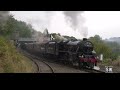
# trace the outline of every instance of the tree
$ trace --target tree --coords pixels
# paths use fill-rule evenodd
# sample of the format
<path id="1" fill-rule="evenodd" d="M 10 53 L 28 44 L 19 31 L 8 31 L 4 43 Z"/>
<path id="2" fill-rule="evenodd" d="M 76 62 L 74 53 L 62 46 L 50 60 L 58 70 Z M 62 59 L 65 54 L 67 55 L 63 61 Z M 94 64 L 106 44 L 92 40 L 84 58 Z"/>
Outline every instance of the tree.
<path id="1" fill-rule="evenodd" d="M 9 17 L 9 11 L 0 11 L 0 34 L 1 36 L 4 32 L 6 23 Z"/>
<path id="2" fill-rule="evenodd" d="M 120 54 L 120 45 L 116 42 L 103 41 L 112 49 L 112 53 L 111 58 L 115 60 L 116 59 L 117 59 Z"/>
<path id="3" fill-rule="evenodd" d="M 111 48 L 105 43 L 104 42 L 99 35 L 95 35 L 94 37 L 90 37 L 89 40 L 94 44 L 94 48 L 98 55 L 101 54 L 105 55 L 104 56 L 104 58 L 111 58 L 112 52 Z"/>
<path id="4" fill-rule="evenodd" d="M 9 11 L 0 11 L 0 23 L 6 22 L 9 16 Z"/>
<path id="5" fill-rule="evenodd" d="M 103 39 L 98 35 L 95 35 L 94 37 L 95 39 L 100 41 L 101 40 Z"/>
<path id="6" fill-rule="evenodd" d="M 15 31 L 15 24 L 13 16 L 10 15 L 7 21 L 6 22 L 5 26 L 4 27 L 3 33 L 2 34 L 6 36 L 8 35 L 9 36 L 11 34 L 13 34 L 11 33 Z"/>
<path id="7" fill-rule="evenodd" d="M 0 11 L 0 35 L 10 37 L 15 36 L 12 34 L 16 31 L 19 32 L 20 37 L 32 37 L 32 31 L 34 30 L 30 24 L 26 24 L 25 22 L 16 20 L 13 16 L 9 14 L 9 11 L 2 11 L 4 12 Z"/>

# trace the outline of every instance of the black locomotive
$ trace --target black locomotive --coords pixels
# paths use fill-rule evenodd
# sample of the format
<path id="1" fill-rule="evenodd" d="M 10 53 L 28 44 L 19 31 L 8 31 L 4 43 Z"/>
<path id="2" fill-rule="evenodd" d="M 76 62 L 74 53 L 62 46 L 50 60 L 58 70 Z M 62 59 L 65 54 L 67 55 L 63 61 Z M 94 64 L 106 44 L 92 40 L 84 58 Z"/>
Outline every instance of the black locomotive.
<path id="1" fill-rule="evenodd" d="M 26 50 L 40 54 L 42 54 L 46 56 L 48 55 L 53 57 L 53 56 L 57 58 L 57 60 L 62 60 L 63 62 L 67 62 L 73 65 L 77 65 L 81 68 L 83 67 L 87 67 L 92 68 L 97 65 L 97 60 L 96 55 L 97 54 L 93 53 L 94 49 L 94 47 L 92 43 L 93 42 L 91 42 L 85 38 L 84 39 L 80 41 L 81 40 L 69 41 L 65 41 L 57 42 L 53 40 L 43 43 L 28 43 L 24 44 L 24 49 L 26 49 Z"/>

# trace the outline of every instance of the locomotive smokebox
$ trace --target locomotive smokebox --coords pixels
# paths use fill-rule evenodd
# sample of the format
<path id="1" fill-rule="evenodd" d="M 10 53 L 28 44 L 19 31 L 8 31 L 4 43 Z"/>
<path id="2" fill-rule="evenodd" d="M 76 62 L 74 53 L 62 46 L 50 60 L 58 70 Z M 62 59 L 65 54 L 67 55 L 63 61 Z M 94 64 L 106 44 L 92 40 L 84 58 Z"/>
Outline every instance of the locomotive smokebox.
<path id="1" fill-rule="evenodd" d="M 87 41 L 87 38 L 83 38 L 83 41 Z"/>

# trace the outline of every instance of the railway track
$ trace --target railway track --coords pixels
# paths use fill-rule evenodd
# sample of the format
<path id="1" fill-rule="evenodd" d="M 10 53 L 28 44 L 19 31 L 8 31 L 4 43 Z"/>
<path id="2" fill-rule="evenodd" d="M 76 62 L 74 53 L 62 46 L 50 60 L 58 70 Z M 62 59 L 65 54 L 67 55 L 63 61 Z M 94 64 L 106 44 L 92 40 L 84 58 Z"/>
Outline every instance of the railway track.
<path id="1" fill-rule="evenodd" d="M 90 73 L 107 73 L 104 71 L 98 70 L 86 68 L 80 70 L 83 70 Z"/>
<path id="2" fill-rule="evenodd" d="M 55 68 L 59 67 L 58 66 L 54 66 L 51 64 L 55 63 L 53 64 L 57 64 L 59 63 L 57 62 L 51 60 L 47 60 L 43 57 L 39 57 L 35 55 L 31 55 L 31 54 L 25 51 L 21 50 L 22 52 L 22 54 L 23 52 L 25 56 L 29 58 L 36 64 L 38 69 L 38 73 L 57 73 L 58 71 L 58 74 L 60 70 Z M 79 71 L 83 71 L 83 73 L 105 73 L 105 71 L 96 70 L 94 69 L 84 68 L 82 69 L 76 69 L 76 71 L 79 70 Z M 67 67 L 72 68 L 74 67 L 72 66 L 67 65 Z M 59 65 L 61 64 L 63 67 L 63 65 L 66 66 L 65 64 L 61 63 L 60 62 Z M 63 69 L 62 66 L 60 69 Z"/>
<path id="3" fill-rule="evenodd" d="M 37 68 L 37 73 L 54 73 L 54 71 L 52 67 L 46 62 L 42 59 L 44 58 L 39 58 L 28 53 L 26 51 L 20 50 L 20 53 L 21 51 L 24 55 L 25 56 L 29 58 L 36 64 Z M 44 68 L 43 69 L 43 67 L 44 67 Z"/>
<path id="4" fill-rule="evenodd" d="M 92 69 L 86 68 L 81 68 L 83 69 L 76 68 L 77 69 L 90 73 L 107 73 L 105 71 L 101 70 Z M 72 68 L 75 68 L 75 67 L 64 63 L 56 62 L 56 60 L 50 60 L 52 59 L 48 60 L 44 59 L 47 61 L 53 63 L 64 65 Z M 39 58 L 38 56 L 37 58 Z"/>
<path id="5" fill-rule="evenodd" d="M 40 71 L 40 68 L 37 62 L 32 58 L 31 57 L 24 54 L 24 56 L 28 57 L 28 58 L 32 60 L 30 61 L 33 61 L 37 67 L 37 73 L 41 72 Z"/>
<path id="6" fill-rule="evenodd" d="M 40 61 L 48 67 L 51 73 L 54 73 L 54 71 L 52 67 L 50 66 L 52 65 L 50 65 L 46 62 L 42 59 L 44 58 L 39 58 L 35 56 L 31 55 L 30 54 L 31 57 L 37 60 L 39 60 L 40 63 Z"/>

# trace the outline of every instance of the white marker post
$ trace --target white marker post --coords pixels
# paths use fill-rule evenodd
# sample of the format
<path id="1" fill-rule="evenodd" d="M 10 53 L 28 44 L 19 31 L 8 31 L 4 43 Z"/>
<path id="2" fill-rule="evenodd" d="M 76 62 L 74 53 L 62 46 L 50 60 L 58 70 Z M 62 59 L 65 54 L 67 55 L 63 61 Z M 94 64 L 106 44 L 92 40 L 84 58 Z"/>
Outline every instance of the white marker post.
<path id="1" fill-rule="evenodd" d="M 103 54 L 101 54 L 100 57 L 100 61 L 103 61 Z"/>

